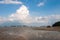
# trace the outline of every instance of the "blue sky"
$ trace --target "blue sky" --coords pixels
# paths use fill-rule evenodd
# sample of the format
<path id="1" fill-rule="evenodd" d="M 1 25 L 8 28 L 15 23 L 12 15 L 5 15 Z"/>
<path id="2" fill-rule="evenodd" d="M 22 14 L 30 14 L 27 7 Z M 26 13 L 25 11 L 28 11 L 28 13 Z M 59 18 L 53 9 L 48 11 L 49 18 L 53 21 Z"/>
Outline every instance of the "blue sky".
<path id="1" fill-rule="evenodd" d="M 47 15 L 56 14 L 60 14 L 59 9 L 60 11 L 60 0 L 45 0 L 47 1 L 41 0 L 20 0 L 18 1 L 22 1 L 24 5 L 25 5 L 29 8 L 30 12 L 31 15 L 36 16 Z M 6 16 L 10 14 L 15 12 L 21 5 L 19 4 L 0 4 L 0 16 Z M 42 2 L 45 4 L 43 6 L 39 7 L 36 5 L 41 2 Z"/>
<path id="2" fill-rule="evenodd" d="M 26 10 L 23 11 L 29 11 L 29 13 L 25 15 L 28 15 L 31 19 L 28 20 L 33 20 L 33 18 L 35 19 L 36 18 L 39 19 L 40 21 L 39 21 L 36 23 L 36 22 L 32 22 L 32 23 L 30 23 L 31 24 L 35 23 L 38 24 L 38 22 L 39 22 L 39 24 L 41 24 L 41 22 L 40 22 L 41 20 L 43 20 L 43 23 L 42 24 L 44 24 L 44 21 L 46 19 L 47 21 L 50 22 L 49 24 L 51 24 L 52 20 L 55 22 L 56 20 L 60 21 L 60 18 L 59 18 L 60 17 L 60 0 L 18 0 L 16 1 L 14 0 L 13 2 L 11 2 L 12 0 L 7 1 L 7 0 L 2 0 L 3 2 L 0 2 L 0 17 L 3 19 L 0 19 L 0 20 L 4 20 L 8 18 L 9 19 L 9 16 L 11 16 L 13 14 L 13 15 L 17 15 L 17 10 L 21 9 L 21 7 L 23 7 L 22 5 L 24 5 L 24 9 L 26 7 Z M 22 15 L 21 15 L 19 13 L 20 17 L 21 17 L 23 18 Z M 56 19 L 58 17 L 58 19 Z M 27 17 L 26 19 L 28 19 Z M 23 23 L 25 23 L 24 21 Z M 5 21 L 3 22 L 4 23 Z M 19 22 L 22 23 L 22 22 Z M 29 23 L 26 23 L 29 24 Z M 20 13 L 22 13 L 20 12 Z M 14 17 L 15 18 L 15 16 Z M 4 18 L 5 17 L 5 19 Z M 53 17 L 51 18 L 51 17 Z M 23 9 L 22 9 L 23 10 Z M 24 13 L 25 14 L 25 13 Z M 29 15 L 28 15 L 29 14 Z M 25 17 L 25 16 L 24 16 Z M 48 18 L 49 18 L 49 19 Z M 14 19 L 15 20 L 15 19 Z M 48 20 L 47 19 L 48 19 Z M 55 19 L 55 20 L 54 20 Z M 46 24 L 45 25 L 46 25 Z"/>

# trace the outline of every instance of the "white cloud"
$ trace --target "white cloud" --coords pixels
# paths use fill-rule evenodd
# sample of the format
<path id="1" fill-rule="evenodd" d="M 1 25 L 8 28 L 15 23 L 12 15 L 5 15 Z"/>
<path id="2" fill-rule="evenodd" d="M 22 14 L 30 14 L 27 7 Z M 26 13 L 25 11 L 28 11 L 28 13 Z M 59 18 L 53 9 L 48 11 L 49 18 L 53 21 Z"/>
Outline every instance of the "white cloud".
<path id="1" fill-rule="evenodd" d="M 37 4 L 38 7 L 43 6 L 46 4 L 43 2 L 41 2 Z"/>
<path id="2" fill-rule="evenodd" d="M 44 16 L 36 17 L 32 17 L 29 12 L 28 7 L 27 7 L 24 5 L 22 5 L 18 10 L 17 8 L 16 12 L 10 15 L 8 16 L 10 17 L 4 18 L 5 17 L 0 17 L 0 23 L 5 23 L 3 22 L 11 21 L 12 22 L 17 21 L 21 23 L 25 23 L 29 24 L 34 23 L 39 23 L 42 24 L 40 23 L 44 24 L 48 24 L 47 25 L 51 23 L 53 20 L 53 22 L 60 21 L 60 15 L 56 15 L 58 14 L 54 15 Z M 37 25 L 38 25 L 38 24 L 37 24 Z"/>
<path id="3" fill-rule="evenodd" d="M 60 20 L 60 15 L 52 15 L 41 17 L 43 16 L 38 17 L 34 17 L 34 18 L 30 16 L 29 12 L 28 7 L 27 7 L 24 5 L 22 5 L 16 12 L 15 14 L 10 15 L 10 20 L 12 21 L 17 20 L 21 22 L 22 21 L 24 23 L 44 23 L 42 24 L 46 23 L 44 24 L 48 23 L 47 24 L 52 21 L 54 21 L 52 20 L 56 21 Z"/>
<path id="4" fill-rule="evenodd" d="M 1 18 L 3 17 L 0 17 L 0 21 L 1 23 L 3 19 Z"/>
<path id="5" fill-rule="evenodd" d="M 36 19 L 36 22 L 41 23 L 47 23 L 48 22 L 48 18 L 47 17 L 43 17 L 42 16 L 34 18 Z"/>
<path id="6" fill-rule="evenodd" d="M 29 23 L 32 22 L 32 17 L 30 16 L 28 8 L 24 5 L 23 5 L 18 9 L 17 10 L 15 14 L 11 14 L 10 17 L 9 21 L 10 20 L 12 21 L 16 20 L 21 21 L 25 23 Z"/>
<path id="7" fill-rule="evenodd" d="M 43 23 L 46 22 L 47 22 L 47 18 L 45 17 L 46 18 L 42 17 L 34 17 L 34 18 L 30 16 L 29 12 L 28 7 L 27 7 L 24 5 L 23 5 L 18 9 L 17 10 L 15 14 L 11 14 L 10 17 L 10 19 L 8 20 L 12 21 L 16 20 L 21 21 L 24 23 L 34 23 L 32 22 L 38 23 L 42 23 L 43 21 Z"/>
<path id="8" fill-rule="evenodd" d="M 1 24 L 7 21 L 7 19 L 3 17 L 0 17 L 0 24 Z"/>
<path id="9" fill-rule="evenodd" d="M 24 23 L 31 23 L 36 22 L 34 23 L 39 23 L 42 22 L 40 23 L 44 22 L 42 23 L 47 22 L 47 19 L 42 17 L 34 17 L 34 18 L 30 16 L 29 12 L 28 7 L 27 7 L 24 5 L 23 5 L 18 9 L 17 10 L 15 14 L 11 14 L 10 17 L 10 19 L 8 20 L 12 21 L 16 20 L 21 21 Z"/>
<path id="10" fill-rule="evenodd" d="M 4 0 L 0 1 L 1 4 L 22 4 L 22 2 L 16 0 L 12 1 L 14 0 Z"/>
<path id="11" fill-rule="evenodd" d="M 29 11 L 28 14 L 26 14 L 27 16 L 25 16 L 25 13 L 23 12 L 23 14 L 21 14 L 21 12 L 17 12 L 15 14 L 12 14 L 7 18 L 0 17 L 0 25 L 1 23 L 8 22 L 8 21 L 11 21 L 11 22 L 17 21 L 21 23 L 26 23 L 26 24 L 37 23 L 38 26 L 38 23 L 42 24 L 42 25 L 51 25 L 51 22 L 52 24 L 57 21 L 60 21 L 60 15 L 50 15 L 50 16 L 44 16 L 43 18 L 41 15 L 40 17 L 34 17 L 34 18 L 30 16 Z M 20 10 L 22 6 L 20 7 Z M 19 10 L 19 9 L 18 9 Z M 29 14 L 29 15 L 28 15 Z M 23 15 L 24 15 L 24 16 Z M 53 22 L 53 23 L 52 22 Z"/>
<path id="12" fill-rule="evenodd" d="M 60 15 L 52 15 L 50 16 L 56 19 L 60 19 Z"/>
<path id="13" fill-rule="evenodd" d="M 40 2 L 36 5 L 39 7 L 44 6 L 46 4 L 47 0 L 42 0 L 42 2 Z"/>

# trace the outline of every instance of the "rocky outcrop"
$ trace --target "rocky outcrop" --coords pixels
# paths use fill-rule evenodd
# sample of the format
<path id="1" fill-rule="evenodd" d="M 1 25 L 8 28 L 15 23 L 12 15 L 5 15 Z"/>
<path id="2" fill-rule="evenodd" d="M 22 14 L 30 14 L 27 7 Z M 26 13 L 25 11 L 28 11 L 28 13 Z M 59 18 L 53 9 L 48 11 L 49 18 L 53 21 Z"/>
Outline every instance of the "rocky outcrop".
<path id="1" fill-rule="evenodd" d="M 52 25 L 54 27 L 60 26 L 60 21 L 57 22 Z"/>

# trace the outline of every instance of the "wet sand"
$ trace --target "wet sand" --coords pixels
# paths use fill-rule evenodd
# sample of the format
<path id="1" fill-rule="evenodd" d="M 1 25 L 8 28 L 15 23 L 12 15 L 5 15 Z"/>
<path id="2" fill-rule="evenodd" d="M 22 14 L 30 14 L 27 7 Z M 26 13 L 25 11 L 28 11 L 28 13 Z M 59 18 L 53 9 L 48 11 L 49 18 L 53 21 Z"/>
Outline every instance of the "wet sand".
<path id="1" fill-rule="evenodd" d="M 60 32 L 56 31 L 51 31 L 39 30 L 34 30 L 31 28 L 22 28 L 16 27 L 13 27 L 9 28 L 0 28 L 0 40 L 60 40 Z"/>

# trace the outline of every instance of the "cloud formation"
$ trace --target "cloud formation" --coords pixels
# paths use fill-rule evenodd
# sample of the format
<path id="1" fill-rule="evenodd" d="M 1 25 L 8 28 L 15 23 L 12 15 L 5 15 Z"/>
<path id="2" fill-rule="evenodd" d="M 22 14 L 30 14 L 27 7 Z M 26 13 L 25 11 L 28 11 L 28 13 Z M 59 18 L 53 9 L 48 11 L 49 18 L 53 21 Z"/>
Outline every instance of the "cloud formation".
<path id="1" fill-rule="evenodd" d="M 0 0 L 0 4 L 22 4 L 22 2 L 16 0 L 12 1 L 14 0 L 2 0 L 1 2 Z"/>
<path id="2" fill-rule="evenodd" d="M 11 21 L 18 20 L 23 22 L 28 23 L 32 20 L 29 19 L 31 19 L 28 8 L 24 5 L 23 5 L 18 9 L 17 9 L 15 14 L 11 14 L 10 16 L 11 20 L 10 18 Z"/>
<path id="3" fill-rule="evenodd" d="M 41 22 L 45 23 L 43 22 L 48 22 L 48 19 L 45 17 L 40 17 L 42 16 L 38 17 L 33 17 L 35 18 L 31 17 L 31 16 L 29 12 L 28 7 L 27 7 L 24 5 L 23 5 L 18 9 L 17 8 L 16 13 L 10 15 L 10 19 L 8 20 L 12 21 L 16 20 L 21 21 L 24 23 L 31 23 L 35 22 L 36 23 L 43 23 Z"/>
<path id="4" fill-rule="evenodd" d="M 45 3 L 43 2 L 41 2 L 37 4 L 38 7 L 43 6 L 44 6 Z"/>
<path id="5" fill-rule="evenodd" d="M 47 1 L 48 0 L 42 0 L 42 2 L 40 2 L 36 5 L 39 7 L 44 6 Z"/>
<path id="6" fill-rule="evenodd" d="M 56 15 L 58 14 L 54 15 L 45 16 L 33 17 L 30 15 L 28 7 L 24 5 L 23 5 L 18 9 L 17 8 L 16 12 L 10 15 L 6 18 L 2 17 L 0 17 L 0 24 L 6 22 L 11 22 L 18 21 L 20 23 L 24 23 L 29 24 L 34 23 L 38 23 L 48 25 L 50 25 L 51 21 L 52 22 L 60 21 L 60 15 Z M 39 24 L 37 24 L 37 25 L 38 25 Z"/>

